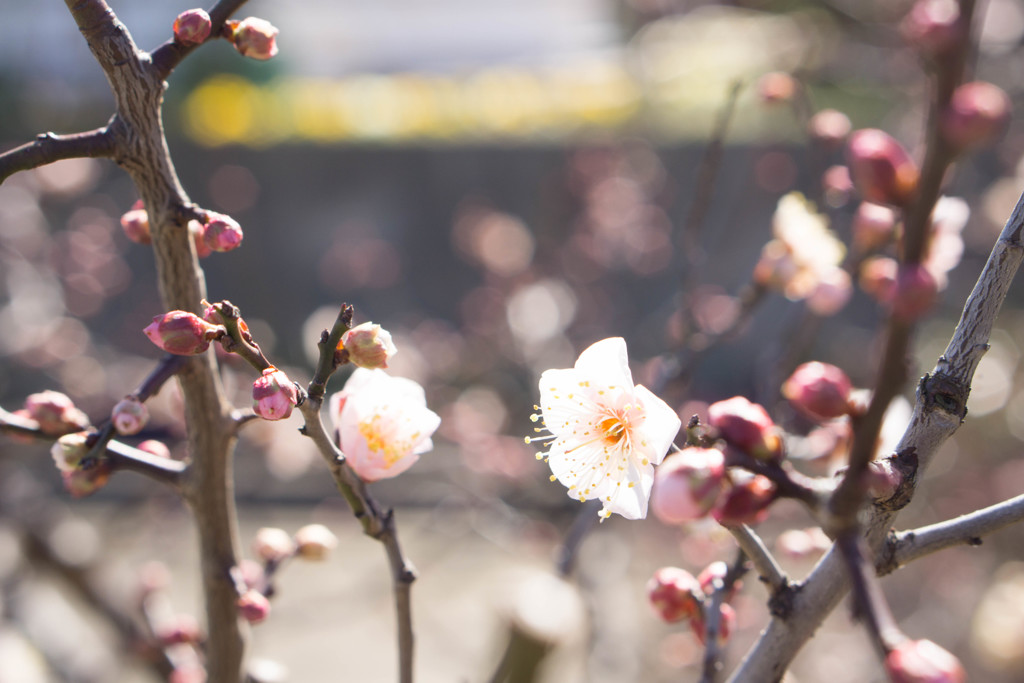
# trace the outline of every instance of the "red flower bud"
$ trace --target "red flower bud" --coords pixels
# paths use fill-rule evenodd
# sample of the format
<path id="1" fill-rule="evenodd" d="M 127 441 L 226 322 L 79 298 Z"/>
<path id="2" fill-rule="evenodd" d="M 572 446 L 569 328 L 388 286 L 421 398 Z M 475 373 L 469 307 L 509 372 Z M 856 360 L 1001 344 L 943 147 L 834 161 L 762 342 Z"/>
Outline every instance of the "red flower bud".
<path id="1" fill-rule="evenodd" d="M 1012 105 L 1005 91 L 993 84 L 979 81 L 963 84 L 956 88 L 942 119 L 942 132 L 945 139 L 954 149 L 961 150 L 991 144 L 1002 135 L 1006 128 L 1011 115 Z"/>
<path id="2" fill-rule="evenodd" d="M 764 520 L 767 516 L 767 508 L 775 500 L 775 486 L 770 480 L 761 475 L 756 475 L 746 481 L 733 486 L 712 512 L 712 516 L 720 523 L 724 525 L 755 524 Z"/>
<path id="3" fill-rule="evenodd" d="M 864 251 L 868 251 L 880 248 L 891 242 L 894 236 L 897 216 L 894 210 L 890 207 L 864 201 L 859 206 L 853 218 L 851 226 L 854 244 Z"/>
<path id="4" fill-rule="evenodd" d="M 83 460 L 90 450 L 87 444 L 88 433 L 83 431 L 63 435 L 51 446 L 51 455 L 57 468 L 63 472 L 71 472 L 79 468 Z"/>
<path id="5" fill-rule="evenodd" d="M 893 138 L 882 130 L 874 129 L 861 129 L 851 135 L 847 148 L 847 159 L 853 184 L 864 199 L 875 203 L 902 206 L 907 204 L 915 192 L 919 177 L 919 169 L 905 149 Z"/>
<path id="6" fill-rule="evenodd" d="M 231 29 L 230 39 L 237 51 L 244 56 L 259 60 L 268 60 L 277 54 L 276 37 L 280 33 L 278 29 L 265 20 L 253 17 L 249 17 L 239 22 L 229 22 L 228 25 Z"/>
<path id="7" fill-rule="evenodd" d="M 958 659 L 953 655 L 930 640 L 906 640 L 891 650 L 885 659 L 885 666 L 892 683 L 965 683 L 966 674 Z"/>
<path id="8" fill-rule="evenodd" d="M 273 367 L 264 370 L 262 376 L 253 383 L 253 410 L 262 418 L 268 420 L 277 420 L 284 419 L 290 416 L 292 409 L 298 402 L 298 392 L 295 385 L 284 372 Z"/>
<path id="9" fill-rule="evenodd" d="M 141 244 L 151 244 L 151 235 L 147 211 L 144 207 L 142 200 L 137 200 L 130 210 L 121 216 L 120 222 L 127 237 L 132 241 Z"/>
<path id="10" fill-rule="evenodd" d="M 782 454 L 782 442 L 776 427 L 765 409 L 741 396 L 737 396 L 730 399 L 712 404 L 708 410 L 709 424 L 717 429 L 720 435 L 729 445 L 747 453 L 758 459 L 767 460 L 780 458 Z"/>
<path id="11" fill-rule="evenodd" d="M 721 494 L 725 472 L 724 456 L 720 450 L 692 447 L 688 447 L 677 453 L 670 454 L 655 471 L 655 479 L 651 496 L 651 511 L 665 524 L 677 524 L 698 519 L 708 514 Z"/>
<path id="12" fill-rule="evenodd" d="M 782 394 L 800 411 L 815 420 L 828 420 L 848 414 L 848 399 L 853 386 L 843 370 L 833 365 L 819 362 L 809 362 L 798 366 L 791 376 L 782 385 Z"/>
<path id="13" fill-rule="evenodd" d="M 213 212 L 208 212 L 208 219 L 203 228 L 203 241 L 210 250 L 218 252 L 228 252 L 240 246 L 243 238 L 243 233 L 240 225 L 229 216 Z"/>
<path id="14" fill-rule="evenodd" d="M 648 599 L 658 616 L 669 624 L 694 618 L 701 614 L 703 597 L 698 581 L 688 572 L 678 567 L 664 567 L 657 570 L 647 584 Z"/>
<path id="15" fill-rule="evenodd" d="M 90 495 L 103 487 L 109 479 L 110 473 L 108 465 L 102 461 L 87 469 L 79 469 L 61 472 L 62 480 L 66 491 L 74 498 L 79 498 Z"/>
<path id="16" fill-rule="evenodd" d="M 159 316 L 155 316 L 152 323 L 143 330 L 153 343 L 166 352 L 178 355 L 196 355 L 208 350 L 210 341 L 223 332 L 223 328 L 211 325 L 191 312 L 175 310 Z"/>
<path id="17" fill-rule="evenodd" d="M 891 304 L 893 316 L 908 322 L 915 321 L 930 311 L 937 299 L 938 293 L 938 285 L 933 275 L 923 266 L 919 264 L 909 264 L 900 268 L 893 291 Z"/>
<path id="18" fill-rule="evenodd" d="M 263 594 L 256 590 L 250 589 L 240 596 L 237 602 L 237 606 L 240 616 L 252 624 L 257 624 L 263 622 L 269 616 L 270 608 L 269 600 Z"/>
<path id="19" fill-rule="evenodd" d="M 145 405 L 135 396 L 127 396 L 115 405 L 112 410 L 111 419 L 115 429 L 120 435 L 129 435 L 136 434 L 142 430 L 149 418 L 149 414 Z"/>
<path id="20" fill-rule="evenodd" d="M 178 15 L 173 24 L 173 31 L 175 40 L 186 45 L 198 45 L 205 41 L 211 32 L 211 19 L 207 12 L 201 9 L 189 9 Z"/>

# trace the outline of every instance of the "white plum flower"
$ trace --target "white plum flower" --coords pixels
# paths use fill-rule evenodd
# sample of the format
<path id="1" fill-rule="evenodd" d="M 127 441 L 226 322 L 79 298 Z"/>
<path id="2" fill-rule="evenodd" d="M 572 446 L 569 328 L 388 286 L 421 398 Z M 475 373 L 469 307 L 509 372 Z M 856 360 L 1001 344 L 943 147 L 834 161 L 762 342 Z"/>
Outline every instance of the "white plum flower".
<path id="1" fill-rule="evenodd" d="M 582 353 L 573 368 L 546 370 L 540 378 L 540 413 L 532 416 L 535 421 L 541 419 L 548 434 L 530 439 L 547 441 L 548 450 L 538 455 L 538 459 L 546 459 L 552 471 L 551 481 L 557 480 L 567 487 L 569 495 L 582 501 L 598 498 L 602 502 L 601 519 L 617 513 L 628 519 L 638 519 L 646 516 L 654 475 L 654 467 L 663 460 L 681 426 L 680 418 L 667 404 L 643 386 L 634 385 L 628 364 L 626 344 L 622 338 L 610 338 L 595 343 Z"/>
<path id="2" fill-rule="evenodd" d="M 338 443 L 350 466 L 365 481 L 373 481 L 396 476 L 411 467 L 418 459 L 420 454 L 433 449 L 431 436 L 440 424 L 440 417 L 427 407 L 423 388 L 413 380 L 390 376 L 382 370 L 358 368 L 353 373 L 342 390 L 331 398 L 330 413 L 334 421 Z"/>

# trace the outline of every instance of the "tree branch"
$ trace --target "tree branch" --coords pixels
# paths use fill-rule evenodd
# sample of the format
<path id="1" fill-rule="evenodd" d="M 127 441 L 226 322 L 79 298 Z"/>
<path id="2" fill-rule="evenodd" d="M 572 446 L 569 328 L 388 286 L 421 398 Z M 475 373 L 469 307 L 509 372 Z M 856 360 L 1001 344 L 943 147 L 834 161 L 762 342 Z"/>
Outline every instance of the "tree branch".
<path id="1" fill-rule="evenodd" d="M 999 530 L 1024 519 L 1024 494 L 989 507 L 953 519 L 916 529 L 891 533 L 876 565 L 878 574 L 885 575 L 898 569 L 912 561 L 941 550 L 959 545 L 981 545 L 981 537 Z"/>
<path id="2" fill-rule="evenodd" d="M 34 141 L 0 154 L 0 184 L 16 172 L 28 170 L 65 159 L 88 157 L 95 158 L 109 158 L 114 155 L 115 147 L 108 125 L 91 131 L 66 135 L 58 135 L 51 132 L 38 135 Z"/>
<path id="3" fill-rule="evenodd" d="M 725 528 L 732 534 L 738 545 L 752 564 L 761 581 L 766 584 L 771 595 L 775 595 L 789 585 L 789 580 L 761 539 L 748 525 L 726 525 Z"/>
<path id="4" fill-rule="evenodd" d="M 898 510 L 910 500 L 916 482 L 944 442 L 957 430 L 966 414 L 966 403 L 971 380 L 985 350 L 998 313 L 1024 256 L 1022 233 L 1024 229 L 1024 199 L 1022 195 L 1003 229 L 969 298 L 950 342 L 933 371 L 920 385 L 912 419 L 897 448 L 901 459 L 914 462 L 917 475 L 908 477 L 895 497 L 873 507 L 865 527 L 867 546 L 875 551 L 884 542 Z M 848 589 L 848 579 L 838 552 L 833 548 L 821 560 L 811 574 L 794 593 L 791 617 L 773 619 L 730 679 L 732 683 L 771 682 L 779 679 L 799 650 L 839 602 Z"/>
<path id="5" fill-rule="evenodd" d="M 345 461 L 344 456 L 328 435 L 320 413 L 322 401 L 310 395 L 299 407 L 305 419 L 304 434 L 313 440 L 328 466 L 338 489 L 348 502 L 355 516 L 362 524 L 364 532 L 384 545 L 390 566 L 396 609 L 400 683 L 412 683 L 413 676 L 414 636 L 411 613 L 411 585 L 417 577 L 415 568 L 404 555 L 398 540 L 393 511 L 382 511 L 370 495 L 366 485 Z M 327 353 L 333 354 L 333 349 L 327 349 Z M 320 353 L 325 353 L 323 346 Z"/>

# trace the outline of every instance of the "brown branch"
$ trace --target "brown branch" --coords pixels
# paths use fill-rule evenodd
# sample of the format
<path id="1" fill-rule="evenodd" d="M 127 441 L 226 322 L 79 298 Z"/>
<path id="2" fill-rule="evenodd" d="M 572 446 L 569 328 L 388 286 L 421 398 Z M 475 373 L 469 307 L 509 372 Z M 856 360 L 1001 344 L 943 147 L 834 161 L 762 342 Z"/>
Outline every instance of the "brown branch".
<path id="1" fill-rule="evenodd" d="M 762 582 L 766 584 L 771 595 L 775 595 L 789 585 L 789 580 L 784 572 L 758 535 L 748 525 L 743 524 L 739 525 L 723 525 L 733 536 L 741 550 L 750 561 Z"/>
<path id="2" fill-rule="evenodd" d="M 327 434 L 320 412 L 322 401 L 310 395 L 299 407 L 305 419 L 304 434 L 311 438 L 326 462 L 339 491 L 350 505 L 356 518 L 360 521 L 365 534 L 384 544 L 390 567 L 395 601 L 399 663 L 399 683 L 412 683 L 413 676 L 414 636 L 411 613 L 411 586 L 416 578 L 416 571 L 412 564 L 404 555 L 399 543 L 392 510 L 382 510 L 370 495 L 366 485 L 345 461 L 345 457 Z"/>
<path id="3" fill-rule="evenodd" d="M 0 154 L 0 184 L 14 173 L 35 168 L 61 160 L 86 157 L 97 158 L 111 158 L 115 149 L 108 125 L 91 131 L 65 135 L 58 135 L 51 132 L 38 135 L 34 141 Z"/>

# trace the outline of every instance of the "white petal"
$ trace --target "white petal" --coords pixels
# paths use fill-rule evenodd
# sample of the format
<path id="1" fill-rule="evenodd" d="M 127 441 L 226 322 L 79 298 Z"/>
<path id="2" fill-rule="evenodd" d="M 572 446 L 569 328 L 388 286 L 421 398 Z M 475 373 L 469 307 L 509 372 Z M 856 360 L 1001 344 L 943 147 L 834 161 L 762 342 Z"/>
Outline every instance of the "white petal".
<path id="1" fill-rule="evenodd" d="M 643 405 L 645 413 L 645 419 L 641 430 L 643 437 L 650 449 L 649 457 L 653 465 L 660 464 L 669 450 L 681 427 L 681 421 L 677 413 L 660 398 L 641 385 L 636 385 L 635 390 L 635 396 Z"/>
<path id="2" fill-rule="evenodd" d="M 575 367 L 581 377 L 586 377 L 593 383 L 630 389 L 634 386 L 628 362 L 627 348 L 624 339 L 620 337 L 613 337 L 596 342 L 582 352 L 577 361 Z"/>

